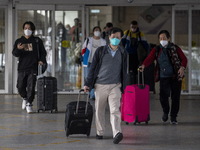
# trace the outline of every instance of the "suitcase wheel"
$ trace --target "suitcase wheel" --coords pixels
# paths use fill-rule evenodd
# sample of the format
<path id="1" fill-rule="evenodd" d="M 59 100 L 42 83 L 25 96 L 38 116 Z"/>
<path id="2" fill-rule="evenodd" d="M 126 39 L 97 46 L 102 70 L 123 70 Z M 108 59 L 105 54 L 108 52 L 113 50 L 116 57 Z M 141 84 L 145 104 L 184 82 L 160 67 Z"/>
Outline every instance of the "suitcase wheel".
<path id="1" fill-rule="evenodd" d="M 148 121 L 144 122 L 147 124 L 148 124 Z"/>
<path id="2" fill-rule="evenodd" d="M 69 131 L 70 130 L 66 129 L 66 136 L 69 137 Z"/>
<path id="3" fill-rule="evenodd" d="M 88 138 L 90 135 L 90 131 L 88 131 L 86 135 L 87 135 Z"/>
<path id="4" fill-rule="evenodd" d="M 38 114 L 40 111 L 41 110 L 37 110 Z"/>
<path id="5" fill-rule="evenodd" d="M 126 125 L 129 125 L 128 121 L 127 123 L 126 121 Z"/>

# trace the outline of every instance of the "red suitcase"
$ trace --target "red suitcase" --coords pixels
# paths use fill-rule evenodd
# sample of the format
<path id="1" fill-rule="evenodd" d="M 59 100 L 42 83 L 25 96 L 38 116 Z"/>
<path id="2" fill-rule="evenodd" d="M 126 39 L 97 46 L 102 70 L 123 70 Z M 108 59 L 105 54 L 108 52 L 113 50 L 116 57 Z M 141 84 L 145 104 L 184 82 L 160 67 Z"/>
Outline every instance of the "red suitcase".
<path id="1" fill-rule="evenodd" d="M 145 85 L 144 82 L 144 77 L 142 72 L 142 78 L 143 84 L 137 84 L 131 85 L 126 86 L 126 87 L 122 96 L 121 107 L 121 115 L 122 121 L 126 121 L 128 123 L 134 122 L 134 124 L 142 122 L 146 122 L 147 125 L 150 118 L 150 112 L 149 93 L 149 85 Z M 138 83 L 139 83 L 139 71 L 138 73 Z"/>

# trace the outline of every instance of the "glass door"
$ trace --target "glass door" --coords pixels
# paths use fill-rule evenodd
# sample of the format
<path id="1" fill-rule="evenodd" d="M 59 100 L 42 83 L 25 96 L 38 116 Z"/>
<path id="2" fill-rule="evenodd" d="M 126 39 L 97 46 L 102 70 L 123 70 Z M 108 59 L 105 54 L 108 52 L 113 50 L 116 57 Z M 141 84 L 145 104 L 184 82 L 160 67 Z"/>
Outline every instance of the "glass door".
<path id="1" fill-rule="evenodd" d="M 63 92 L 67 92 L 76 90 L 81 88 L 82 70 L 80 59 L 80 51 L 82 47 L 81 39 L 82 37 L 81 28 L 80 11 L 55 11 L 55 25 L 56 23 L 55 32 L 56 37 L 55 46 L 55 77 L 57 78 L 58 84 L 58 91 Z"/>
<path id="2" fill-rule="evenodd" d="M 37 5 L 25 5 L 21 4 L 16 6 L 16 20 L 17 24 L 16 29 L 16 39 L 23 35 L 23 31 L 22 26 L 25 21 L 31 21 L 35 24 L 36 28 L 35 35 L 39 37 L 43 40 L 44 45 L 47 52 L 47 59 L 48 67 L 45 73 L 46 76 L 55 76 L 57 79 L 57 84 L 58 92 L 63 93 L 71 92 L 76 91 L 80 89 L 82 85 L 82 68 L 80 60 L 80 55 L 82 44 L 84 34 L 82 34 L 82 25 L 84 26 L 81 20 L 83 20 L 82 11 L 81 7 L 75 5 L 73 8 L 69 7 L 54 5 L 45 5 L 41 6 Z M 15 68 L 17 68 L 17 63 L 15 63 Z M 15 77 L 15 83 L 17 78 Z M 16 88 L 14 86 L 15 90 L 16 93 Z"/>
<path id="3" fill-rule="evenodd" d="M 33 34 L 37 37 L 40 37 L 43 41 L 44 46 L 47 52 L 47 59 L 48 67 L 46 73 L 46 74 L 50 76 L 51 75 L 52 57 L 51 59 L 52 47 L 52 26 L 51 18 L 52 14 L 50 10 L 18 10 L 17 13 L 17 23 L 18 21 L 17 30 L 17 36 L 18 38 L 22 36 L 23 34 L 23 30 L 22 25 L 23 27 L 24 22 L 28 21 L 32 21 L 36 27 L 35 33 Z"/>
<path id="4" fill-rule="evenodd" d="M 50 10 L 31 10 L 35 7 L 33 6 L 29 8 L 31 9 L 27 10 L 25 10 L 23 9 L 28 7 L 20 6 L 17 7 L 16 16 L 16 21 L 17 23 L 15 27 L 16 34 L 15 39 L 20 38 L 23 34 L 23 26 L 24 22 L 28 21 L 32 21 L 34 24 L 36 28 L 34 35 L 34 36 L 39 37 L 42 39 L 44 46 L 47 52 L 47 59 L 48 67 L 46 73 L 45 71 L 45 75 L 51 76 L 52 74 L 50 69 L 52 64 L 52 60 L 51 56 L 52 52 L 52 11 Z M 17 64 L 18 59 L 16 57 L 14 60 L 16 63 L 14 63 L 14 69 L 15 67 L 14 73 L 15 71 L 14 80 L 14 92 L 17 93 L 16 85 L 17 79 Z"/>
<path id="5" fill-rule="evenodd" d="M 200 56 L 200 26 L 199 28 L 200 19 L 199 21 L 200 15 L 200 7 L 198 6 L 191 6 L 187 7 L 181 6 L 177 6 L 172 9 L 174 9 L 173 14 L 174 17 L 173 21 L 174 21 L 173 25 L 174 33 L 173 31 L 174 37 L 173 41 L 174 41 L 177 45 L 181 47 L 188 59 L 188 66 L 186 70 L 186 74 L 182 84 L 182 91 L 191 94 L 195 94 L 199 93 L 200 89 L 200 70 L 199 72 L 200 64 L 199 58 Z"/>
<path id="6" fill-rule="evenodd" d="M 200 28 L 199 23 L 200 25 L 200 9 L 196 10 L 195 9 L 191 11 L 192 27 L 192 33 L 191 38 L 192 36 L 191 43 L 191 75 L 191 91 L 196 92 L 194 93 L 199 93 L 200 89 L 200 58 Z"/>
<path id="7" fill-rule="evenodd" d="M 174 43 L 178 45 L 183 51 L 184 53 L 187 57 L 189 60 L 189 53 L 188 36 L 188 10 L 175 10 L 175 36 Z M 189 81 L 188 78 L 188 69 L 186 69 L 185 77 L 182 82 L 182 91 L 187 93 L 189 92 L 188 81 Z"/>

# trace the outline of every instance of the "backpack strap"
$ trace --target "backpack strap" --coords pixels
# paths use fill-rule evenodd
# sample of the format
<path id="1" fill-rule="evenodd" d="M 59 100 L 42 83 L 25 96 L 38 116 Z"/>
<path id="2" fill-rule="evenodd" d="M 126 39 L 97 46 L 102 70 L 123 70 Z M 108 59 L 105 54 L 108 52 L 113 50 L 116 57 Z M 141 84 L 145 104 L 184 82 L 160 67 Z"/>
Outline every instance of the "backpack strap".
<path id="1" fill-rule="evenodd" d="M 158 44 L 155 48 L 156 50 L 155 55 L 157 60 L 159 54 L 160 48 L 160 46 Z"/>
<path id="2" fill-rule="evenodd" d="M 127 37 L 130 32 L 130 30 L 127 30 L 126 37 L 127 39 Z M 131 38 L 131 37 L 130 36 L 130 38 Z"/>
<path id="3" fill-rule="evenodd" d="M 139 41 L 143 41 L 141 39 L 141 33 L 140 30 L 138 34 L 139 40 Z"/>
<path id="4" fill-rule="evenodd" d="M 37 47 L 38 61 L 40 59 L 40 55 L 39 46 L 39 38 L 38 37 L 34 37 L 35 39 L 35 40 Z"/>
<path id="5" fill-rule="evenodd" d="M 86 48 L 89 42 L 89 38 L 87 38 L 86 44 Z"/>

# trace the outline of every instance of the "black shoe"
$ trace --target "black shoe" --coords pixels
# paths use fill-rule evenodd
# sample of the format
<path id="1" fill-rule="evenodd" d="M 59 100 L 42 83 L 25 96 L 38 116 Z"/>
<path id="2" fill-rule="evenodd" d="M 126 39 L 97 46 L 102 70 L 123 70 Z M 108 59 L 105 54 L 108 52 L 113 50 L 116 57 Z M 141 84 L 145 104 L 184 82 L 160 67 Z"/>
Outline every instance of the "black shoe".
<path id="1" fill-rule="evenodd" d="M 118 144 L 123 138 L 123 134 L 119 132 L 115 135 L 113 142 L 114 144 Z"/>
<path id="2" fill-rule="evenodd" d="M 96 135 L 96 139 L 103 139 L 103 136 L 101 136 L 97 134 Z"/>
<path id="3" fill-rule="evenodd" d="M 165 122 L 168 120 L 168 114 L 166 114 L 164 113 L 162 117 L 162 121 Z"/>
<path id="4" fill-rule="evenodd" d="M 173 125 L 177 125 L 178 123 L 176 117 L 171 117 L 171 119 L 170 123 Z"/>

